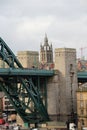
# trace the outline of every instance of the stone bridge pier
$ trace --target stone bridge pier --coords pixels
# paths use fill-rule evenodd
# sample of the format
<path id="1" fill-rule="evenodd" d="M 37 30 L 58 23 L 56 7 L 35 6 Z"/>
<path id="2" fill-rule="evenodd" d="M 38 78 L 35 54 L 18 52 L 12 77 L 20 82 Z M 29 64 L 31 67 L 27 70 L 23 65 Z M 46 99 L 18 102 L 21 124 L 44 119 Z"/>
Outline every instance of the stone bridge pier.
<path id="1" fill-rule="evenodd" d="M 48 113 L 50 117 L 51 120 L 62 121 L 67 121 L 69 119 L 72 112 L 76 112 L 76 91 L 78 87 L 77 80 L 77 74 L 76 57 L 76 51 L 75 49 L 67 48 L 57 48 L 59 49 L 55 49 L 55 75 L 52 77 L 48 79 L 47 86 L 47 100 L 48 106 L 47 104 Z"/>

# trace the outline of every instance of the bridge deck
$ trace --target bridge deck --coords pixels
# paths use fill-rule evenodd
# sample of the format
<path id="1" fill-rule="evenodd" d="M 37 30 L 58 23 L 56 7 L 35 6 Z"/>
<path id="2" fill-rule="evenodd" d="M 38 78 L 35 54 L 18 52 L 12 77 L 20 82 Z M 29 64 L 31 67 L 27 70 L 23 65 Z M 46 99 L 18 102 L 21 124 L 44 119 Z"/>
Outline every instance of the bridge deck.
<path id="1" fill-rule="evenodd" d="M 82 72 L 77 72 L 78 83 L 79 82 L 83 83 L 87 82 L 87 71 L 80 71 Z"/>
<path id="2" fill-rule="evenodd" d="M 35 76 L 53 76 L 54 74 L 54 70 L 47 70 L 33 69 L 25 69 L 17 68 L 19 69 L 7 68 L 0 68 L 0 76 L 4 76 L 8 75 L 15 76 L 19 75 L 20 76 L 30 76 L 28 75 Z"/>
<path id="3" fill-rule="evenodd" d="M 87 79 L 87 71 L 80 71 L 82 72 L 78 72 L 77 75 L 78 78 L 83 78 Z"/>

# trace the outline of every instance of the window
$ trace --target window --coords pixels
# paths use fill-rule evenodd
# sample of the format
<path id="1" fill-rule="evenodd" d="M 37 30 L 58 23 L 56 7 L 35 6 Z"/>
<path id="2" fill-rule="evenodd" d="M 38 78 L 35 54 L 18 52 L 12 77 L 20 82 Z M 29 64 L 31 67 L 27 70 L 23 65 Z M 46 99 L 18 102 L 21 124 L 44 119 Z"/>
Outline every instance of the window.
<path id="1" fill-rule="evenodd" d="M 47 50 L 49 50 L 49 46 L 47 46 Z"/>
<path id="2" fill-rule="evenodd" d="M 5 97 L 5 99 L 8 99 L 8 97 Z"/>
<path id="3" fill-rule="evenodd" d="M 82 99 L 80 102 L 80 107 L 83 108 L 84 107 L 84 103 Z"/>
<path id="4" fill-rule="evenodd" d="M 87 100 L 85 100 L 85 105 L 87 110 Z"/>
<path id="5" fill-rule="evenodd" d="M 70 71 L 72 71 L 73 67 L 72 63 L 71 65 L 70 63 Z"/>
<path id="6" fill-rule="evenodd" d="M 85 114 L 84 113 L 84 110 L 82 108 L 81 110 L 81 115 Z"/>
<path id="7" fill-rule="evenodd" d="M 80 99 L 82 100 L 83 99 L 83 95 L 81 93 L 80 95 Z"/>
<path id="8" fill-rule="evenodd" d="M 46 51 L 46 46 L 44 46 L 44 50 Z"/>
<path id="9" fill-rule="evenodd" d="M 82 118 L 81 122 L 83 126 L 84 124 L 84 120 Z"/>
<path id="10" fill-rule="evenodd" d="M 5 101 L 5 105 L 10 105 L 10 101 Z"/>

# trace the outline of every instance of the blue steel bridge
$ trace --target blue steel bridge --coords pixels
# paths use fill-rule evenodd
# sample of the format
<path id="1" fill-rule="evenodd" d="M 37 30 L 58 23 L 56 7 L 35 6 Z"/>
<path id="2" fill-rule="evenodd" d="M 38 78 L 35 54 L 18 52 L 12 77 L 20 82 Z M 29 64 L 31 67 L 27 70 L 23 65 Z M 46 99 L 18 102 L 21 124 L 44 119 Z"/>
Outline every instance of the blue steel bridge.
<path id="1" fill-rule="evenodd" d="M 14 54 L 11 50 L 3 40 L 4 39 L 0 38 L 0 58 L 10 67 L 6 68 L 0 68 L 0 90 L 5 92 L 5 93 L 14 107 L 17 112 L 23 120 L 24 122 L 33 123 L 38 123 L 48 121 L 50 120 L 49 117 L 47 110 L 47 82 L 48 78 L 54 75 L 54 70 L 48 70 L 30 69 L 24 69 L 23 67 Z M 85 72 L 78 72 L 78 82 L 86 82 L 87 78 L 87 73 Z"/>
<path id="2" fill-rule="evenodd" d="M 79 83 L 83 83 L 87 82 L 87 71 L 85 70 L 86 71 L 81 71 L 77 73 L 78 81 Z"/>
<path id="3" fill-rule="evenodd" d="M 7 96 L 17 112 L 23 120 L 24 122 L 33 123 L 39 123 L 44 121 L 48 121 L 49 119 L 48 113 L 47 110 L 47 90 L 46 84 L 47 86 L 47 81 L 48 77 L 50 77 L 54 75 L 54 71 L 52 70 L 47 71 L 47 70 L 29 69 L 24 69 L 23 67 L 14 54 L 11 50 L 3 40 L 4 39 L 0 38 L 0 59 L 7 63 L 8 67 L 9 68 L 0 68 L 0 87 L 1 91 L 4 91 Z"/>

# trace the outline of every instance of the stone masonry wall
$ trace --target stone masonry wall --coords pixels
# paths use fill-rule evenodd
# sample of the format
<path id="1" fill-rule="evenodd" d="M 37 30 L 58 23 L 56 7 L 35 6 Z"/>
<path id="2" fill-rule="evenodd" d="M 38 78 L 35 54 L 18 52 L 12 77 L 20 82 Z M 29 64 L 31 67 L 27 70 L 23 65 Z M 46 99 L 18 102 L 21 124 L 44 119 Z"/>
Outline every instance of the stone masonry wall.
<path id="1" fill-rule="evenodd" d="M 59 107 L 58 102 L 59 88 L 59 81 L 58 83 L 59 78 L 58 80 L 59 77 L 57 73 L 54 77 L 49 78 L 47 86 L 47 97 L 48 109 L 48 113 L 51 119 L 53 120 L 57 119 L 58 110 L 58 108 L 59 110 L 58 105 Z"/>
<path id="2" fill-rule="evenodd" d="M 73 98 L 73 108 L 75 113 L 76 111 L 76 91 L 78 86 L 77 85 L 77 76 L 76 59 L 76 51 L 75 49 L 67 48 L 61 48 L 59 49 L 55 49 L 55 69 L 58 70 L 58 74 L 55 74 L 53 78 L 52 76 L 48 81 L 47 89 L 48 101 L 48 112 L 51 118 L 51 119 L 56 120 L 67 121 L 68 117 L 71 113 L 72 107 L 72 101 L 71 101 Z M 71 89 L 72 91 L 72 97 L 71 94 Z"/>

